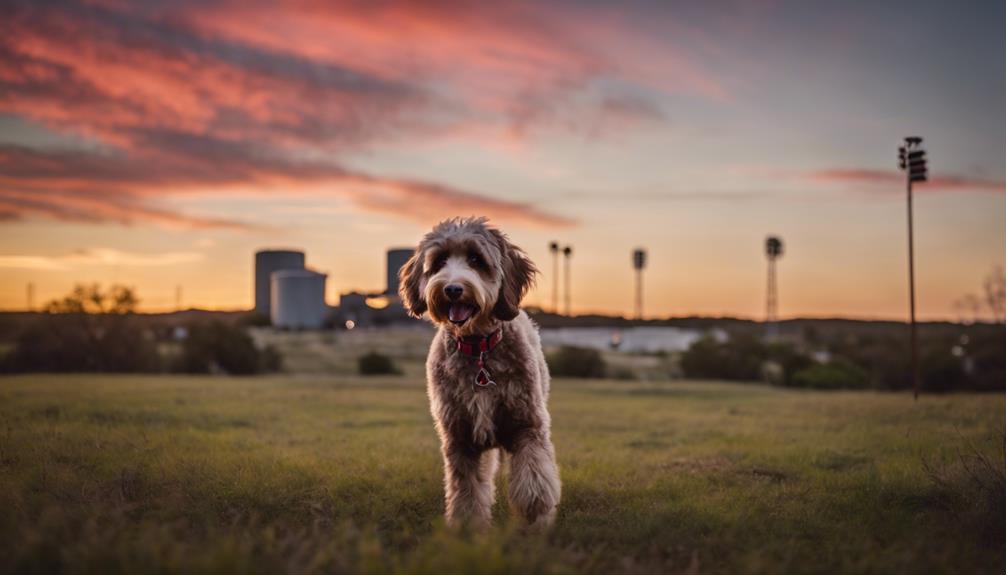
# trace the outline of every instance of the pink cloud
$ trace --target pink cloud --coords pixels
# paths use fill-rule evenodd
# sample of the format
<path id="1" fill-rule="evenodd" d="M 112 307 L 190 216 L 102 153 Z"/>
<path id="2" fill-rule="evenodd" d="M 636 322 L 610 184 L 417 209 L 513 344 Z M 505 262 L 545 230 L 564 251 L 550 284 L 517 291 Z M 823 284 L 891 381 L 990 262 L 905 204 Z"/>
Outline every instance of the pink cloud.
<path id="1" fill-rule="evenodd" d="M 664 121 L 659 108 L 632 93 L 634 87 L 724 100 L 725 88 L 671 44 L 644 43 L 614 11 L 560 10 L 536 3 L 393 3 L 317 2 L 313 0 L 184 2 L 12 2 L 0 30 L 0 112 L 17 115 L 57 131 L 83 135 L 96 149 L 34 150 L 10 145 L 0 148 L 0 207 L 6 220 L 32 215 L 93 221 L 146 221 L 173 226 L 242 228 L 248 225 L 231 219 L 178 214 L 159 206 L 158 198 L 173 194 L 267 194 L 280 187 L 291 193 L 326 194 L 344 198 L 360 209 L 427 222 L 445 215 L 481 213 L 524 225 L 573 225 L 573 220 L 523 204 L 433 182 L 368 174 L 346 167 L 345 153 L 457 134 L 479 134 L 506 143 L 543 130 L 621 130 Z M 616 95 L 596 89 L 598 80 L 613 80 L 623 87 Z"/>
<path id="2" fill-rule="evenodd" d="M 876 185 L 893 185 L 904 184 L 905 176 L 903 172 L 865 169 L 843 169 L 839 168 L 813 171 L 800 174 L 801 178 L 812 181 L 826 183 L 846 183 Z M 1006 192 L 1006 181 L 988 180 L 955 175 L 931 175 L 928 181 L 916 184 L 922 190 L 929 192 L 952 191 L 969 191 Z"/>

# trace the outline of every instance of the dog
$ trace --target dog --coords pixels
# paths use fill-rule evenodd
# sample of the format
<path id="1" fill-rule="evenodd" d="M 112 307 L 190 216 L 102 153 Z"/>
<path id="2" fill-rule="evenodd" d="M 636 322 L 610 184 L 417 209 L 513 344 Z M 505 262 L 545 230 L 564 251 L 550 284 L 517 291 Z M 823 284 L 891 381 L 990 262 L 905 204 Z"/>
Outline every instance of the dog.
<path id="1" fill-rule="evenodd" d="M 500 463 L 500 449 L 510 456 L 508 500 L 511 508 L 528 528 L 542 529 L 552 525 L 560 499 L 561 483 L 550 433 L 551 421 L 547 406 L 551 380 L 536 325 L 519 306 L 538 272 L 529 257 L 483 217 L 448 219 L 434 226 L 399 272 L 401 301 L 409 314 L 417 318 L 427 314 L 438 329 L 432 341 L 426 365 L 428 395 L 443 458 L 447 525 L 489 528 L 495 496 L 495 475 Z"/>

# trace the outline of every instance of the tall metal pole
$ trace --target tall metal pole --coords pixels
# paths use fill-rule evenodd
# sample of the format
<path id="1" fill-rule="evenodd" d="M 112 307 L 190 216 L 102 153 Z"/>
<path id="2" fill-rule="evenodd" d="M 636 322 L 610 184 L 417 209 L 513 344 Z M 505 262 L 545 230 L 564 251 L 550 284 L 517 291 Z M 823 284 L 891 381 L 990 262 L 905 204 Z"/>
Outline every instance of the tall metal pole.
<path id="1" fill-rule="evenodd" d="M 775 262 L 775 257 L 769 257 L 768 262 L 768 276 L 766 308 L 766 321 L 769 325 L 769 330 L 772 331 L 772 325 L 777 319 L 777 288 Z"/>
<path id="2" fill-rule="evenodd" d="M 642 319 L 643 315 L 643 270 L 646 264 L 646 251 L 642 248 L 636 248 L 632 254 L 632 260 L 633 266 L 636 272 L 636 291 L 635 314 L 636 319 Z"/>
<path id="3" fill-rule="evenodd" d="M 642 275 L 642 268 L 636 268 L 636 312 L 635 314 L 637 319 L 642 319 L 643 310 Z"/>
<path id="4" fill-rule="evenodd" d="M 558 315 L 559 311 L 559 248 L 558 243 L 554 241 L 550 243 L 550 250 L 552 254 L 553 263 L 552 286 L 552 312 Z"/>
<path id="5" fill-rule="evenodd" d="M 905 144 L 899 148 L 899 168 L 906 171 L 908 242 L 908 260 L 910 315 L 910 366 L 913 391 L 913 395 L 916 401 L 919 393 L 920 377 L 918 359 L 918 350 L 917 329 L 915 309 L 916 305 L 915 291 L 914 262 L 913 197 L 913 181 L 928 181 L 928 172 L 925 151 L 921 148 L 922 138 L 917 136 L 905 137 Z"/>
<path id="6" fill-rule="evenodd" d="M 766 338 L 771 339 L 777 338 L 778 333 L 778 301 L 776 263 L 783 253 L 783 243 L 780 237 L 770 236 L 766 240 L 765 246 L 768 263 L 767 293 L 766 296 L 766 315 L 765 320 Z"/>
<path id="7" fill-rule="evenodd" d="M 915 305 L 914 252 L 913 223 L 913 205 L 912 178 L 910 172 L 907 179 L 907 211 L 908 233 L 908 258 L 910 301 L 910 363 L 914 399 L 917 400 L 919 392 L 919 376 L 916 320 Z"/>
<path id="8" fill-rule="evenodd" d="M 565 304 L 565 316 L 571 316 L 571 302 L 570 265 L 572 250 L 571 246 L 567 246 L 563 249 L 564 261 Z"/>

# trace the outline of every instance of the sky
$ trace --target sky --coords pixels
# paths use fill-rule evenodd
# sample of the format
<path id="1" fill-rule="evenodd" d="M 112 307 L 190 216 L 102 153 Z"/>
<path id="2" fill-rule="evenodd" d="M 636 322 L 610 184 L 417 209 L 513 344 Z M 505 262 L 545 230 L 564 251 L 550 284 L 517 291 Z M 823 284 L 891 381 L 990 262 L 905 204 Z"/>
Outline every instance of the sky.
<path id="1" fill-rule="evenodd" d="M 485 215 L 528 252 L 544 272 L 524 303 L 550 307 L 553 281 L 549 241 L 572 246 L 572 312 L 630 314 L 634 303 L 630 252 L 646 247 L 645 312 L 650 317 L 693 315 L 763 316 L 766 284 L 765 237 L 778 234 L 786 245 L 779 267 L 779 315 L 902 319 L 907 313 L 905 182 L 895 163 L 903 136 L 921 135 L 930 160 L 930 181 L 915 187 L 918 314 L 924 319 L 956 318 L 955 300 L 980 290 L 983 276 L 1006 261 L 1006 71 L 1002 2 L 574 2 L 103 0 L 80 1 L 4 0 L 0 22 L 0 309 L 25 309 L 31 283 L 36 307 L 85 281 L 135 286 L 145 311 L 173 310 L 180 287 L 182 306 L 227 309 L 251 308 L 253 251 L 262 248 L 303 248 L 309 266 L 328 274 L 328 303 L 337 304 L 340 292 L 383 290 L 386 248 L 415 245 L 432 224 L 450 216 Z"/>

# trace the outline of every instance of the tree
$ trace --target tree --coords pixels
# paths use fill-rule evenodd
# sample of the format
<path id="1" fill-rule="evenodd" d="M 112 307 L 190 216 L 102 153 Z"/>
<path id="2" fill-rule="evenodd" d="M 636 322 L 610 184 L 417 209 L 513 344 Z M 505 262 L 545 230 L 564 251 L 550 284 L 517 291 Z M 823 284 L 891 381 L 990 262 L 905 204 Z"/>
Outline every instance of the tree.
<path id="1" fill-rule="evenodd" d="M 70 294 L 61 299 L 51 301 L 43 307 L 46 313 L 61 314 L 91 314 L 96 315 L 111 314 L 118 315 L 134 313 L 139 302 L 135 292 L 132 288 L 119 285 L 111 285 L 107 291 L 102 291 L 100 284 L 78 284 Z"/>
<path id="2" fill-rule="evenodd" d="M 983 307 L 981 298 L 974 294 L 969 293 L 956 300 L 953 305 L 958 317 L 959 322 L 966 325 L 976 323 L 980 321 Z"/>
<path id="3" fill-rule="evenodd" d="M 993 321 L 997 323 L 1002 323 L 1006 322 L 1006 273 L 1001 265 L 995 267 L 986 277 L 983 285 L 985 298 L 985 302 L 991 313 Z"/>
<path id="4" fill-rule="evenodd" d="M 48 372 L 136 372 L 159 371 L 160 361 L 153 338 L 136 322 L 133 314 L 139 301 L 133 289 L 123 286 L 111 286 L 107 291 L 95 284 L 77 286 L 64 298 L 49 302 L 44 308 L 45 313 L 29 325 L 18 337 L 14 351 L 6 358 L 4 367 L 9 371 Z"/>
<path id="5" fill-rule="evenodd" d="M 175 369 L 189 373 L 204 373 L 223 372 L 234 375 L 247 375 L 265 372 L 278 371 L 281 367 L 281 357 L 271 346 L 261 350 L 256 347 L 250 335 L 241 327 L 218 321 L 189 325 L 189 333 L 182 346 L 182 352 Z"/>

